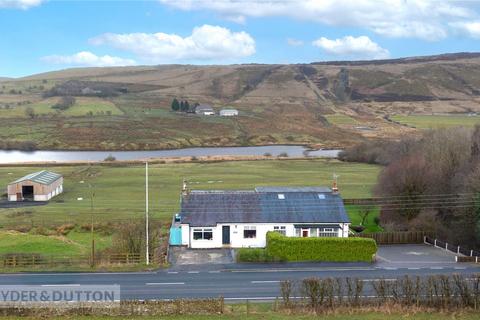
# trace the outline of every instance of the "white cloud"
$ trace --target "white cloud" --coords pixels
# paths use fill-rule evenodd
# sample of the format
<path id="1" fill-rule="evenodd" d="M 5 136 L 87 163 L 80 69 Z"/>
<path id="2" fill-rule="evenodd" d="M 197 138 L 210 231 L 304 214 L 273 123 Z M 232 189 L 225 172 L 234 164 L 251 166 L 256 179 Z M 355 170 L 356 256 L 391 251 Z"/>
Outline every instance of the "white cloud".
<path id="1" fill-rule="evenodd" d="M 157 0 L 162 3 L 183 10 L 212 10 L 225 17 L 243 17 L 242 21 L 247 17 L 286 16 L 295 19 L 313 21 L 327 25 L 357 27 L 365 28 L 378 34 L 390 37 L 410 37 L 423 39 L 431 41 L 447 37 L 450 22 L 475 17 L 476 13 L 458 1 L 418 0 L 285 0 L 196 0 Z"/>
<path id="2" fill-rule="evenodd" d="M 320 48 L 328 54 L 332 55 L 358 59 L 384 59 L 390 56 L 389 50 L 383 48 L 366 36 L 352 37 L 354 36 L 346 36 L 342 38 L 333 40 L 322 37 L 312 42 L 313 45 Z"/>
<path id="3" fill-rule="evenodd" d="M 115 48 L 131 52 L 146 60 L 153 62 L 162 63 L 176 61 L 224 59 L 231 59 L 245 57 L 249 56 L 255 53 L 255 41 L 247 32 L 233 32 L 228 29 L 218 26 L 204 25 L 199 27 L 194 28 L 191 35 L 184 37 L 175 34 L 157 33 L 139 33 L 121 34 L 107 33 L 90 39 L 90 43 L 97 45 L 109 45 Z"/>
<path id="4" fill-rule="evenodd" d="M 133 59 L 126 59 L 118 57 L 106 55 L 102 56 L 98 56 L 90 52 L 86 51 L 82 51 L 72 55 L 54 55 L 43 57 L 42 61 L 49 63 L 56 64 L 61 64 L 74 66 L 97 67 L 124 66 L 129 66 L 137 64 Z"/>
<path id="5" fill-rule="evenodd" d="M 452 23 L 451 26 L 456 29 L 459 33 L 468 35 L 469 36 L 475 38 L 480 38 L 480 21 L 471 21 L 469 22 L 460 22 Z"/>
<path id="6" fill-rule="evenodd" d="M 287 43 L 288 45 L 296 47 L 297 46 L 301 46 L 305 43 L 301 40 L 300 40 L 292 38 L 287 38 Z"/>
<path id="7" fill-rule="evenodd" d="M 14 8 L 26 10 L 27 9 L 40 5 L 45 0 L 0 0 L 0 8 Z"/>

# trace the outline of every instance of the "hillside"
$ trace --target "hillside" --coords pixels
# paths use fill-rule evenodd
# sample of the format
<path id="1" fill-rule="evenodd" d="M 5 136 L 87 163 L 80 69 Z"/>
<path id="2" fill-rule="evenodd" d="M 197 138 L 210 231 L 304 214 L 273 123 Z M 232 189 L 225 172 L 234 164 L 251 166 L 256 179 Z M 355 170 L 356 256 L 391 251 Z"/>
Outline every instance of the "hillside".
<path id="1" fill-rule="evenodd" d="M 447 117 L 451 114 L 459 115 L 480 112 L 480 53 L 458 53 L 434 56 L 370 61 L 342 61 L 289 65 L 264 65 L 260 64 L 217 66 L 172 65 L 104 68 L 82 68 L 57 71 L 2 82 L 0 86 L 0 137 L 4 144 L 2 148 L 15 147 L 18 141 L 31 141 L 39 149 L 151 149 L 196 146 L 251 145 L 276 143 L 311 144 L 326 147 L 340 147 L 370 138 L 394 138 L 407 133 L 414 134 L 419 130 L 392 120 L 396 116 L 412 117 L 425 115 Z M 240 109 L 240 116 L 235 118 L 205 117 L 170 111 L 170 104 L 174 97 L 185 101 L 211 104 L 217 111 L 226 105 Z M 66 111 L 51 109 L 65 95 L 76 96 L 75 104 Z M 34 109 L 34 115 L 28 115 L 26 109 Z"/>

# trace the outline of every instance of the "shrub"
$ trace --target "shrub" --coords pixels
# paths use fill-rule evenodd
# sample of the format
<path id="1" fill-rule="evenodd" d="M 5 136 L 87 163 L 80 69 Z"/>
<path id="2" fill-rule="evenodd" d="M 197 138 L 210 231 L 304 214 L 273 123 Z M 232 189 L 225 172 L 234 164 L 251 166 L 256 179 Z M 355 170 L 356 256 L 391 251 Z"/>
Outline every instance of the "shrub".
<path id="1" fill-rule="evenodd" d="M 267 254 L 281 260 L 290 261 L 321 261 L 344 262 L 351 262 L 360 261 L 371 262 L 377 250 L 376 242 L 372 239 L 362 238 L 311 238 L 289 237 L 284 236 L 276 232 L 267 232 Z"/>
<path id="2" fill-rule="evenodd" d="M 380 225 L 380 218 L 381 217 L 377 216 L 375 217 L 374 218 L 374 222 L 377 226 Z"/>
<path id="3" fill-rule="evenodd" d="M 349 227 L 354 231 L 358 233 L 363 232 L 365 229 L 365 227 L 361 225 L 353 225 Z"/>
<path id="4" fill-rule="evenodd" d="M 237 250 L 237 261 L 240 262 L 271 262 L 276 261 L 275 257 L 272 256 L 268 254 L 266 249 L 262 248 L 241 248 Z"/>
<path id="5" fill-rule="evenodd" d="M 111 154 L 107 156 L 104 160 L 105 161 L 110 161 L 108 162 L 116 161 L 116 158 Z"/>
<path id="6" fill-rule="evenodd" d="M 75 228 L 75 224 L 69 223 L 67 224 L 65 224 L 58 227 L 57 228 L 56 230 L 58 234 L 65 236 L 72 230 Z"/>
<path id="7" fill-rule="evenodd" d="M 283 152 L 279 154 L 278 157 L 288 157 L 288 153 L 284 152 Z"/>

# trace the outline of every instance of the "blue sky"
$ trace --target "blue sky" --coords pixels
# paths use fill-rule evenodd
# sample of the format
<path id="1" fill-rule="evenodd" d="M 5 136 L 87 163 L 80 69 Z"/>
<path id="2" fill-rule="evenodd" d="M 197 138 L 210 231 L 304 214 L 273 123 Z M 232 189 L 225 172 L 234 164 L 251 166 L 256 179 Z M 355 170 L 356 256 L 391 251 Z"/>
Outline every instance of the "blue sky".
<path id="1" fill-rule="evenodd" d="M 353 2 L 345 0 L 198 0 L 102 1 L 0 0 L 0 76 L 18 77 L 41 72 L 71 67 L 133 65 L 176 63 L 208 64 L 255 63 L 306 63 L 325 60 L 376 59 L 466 51 L 480 51 L 480 2 L 418 0 L 358 0 Z"/>

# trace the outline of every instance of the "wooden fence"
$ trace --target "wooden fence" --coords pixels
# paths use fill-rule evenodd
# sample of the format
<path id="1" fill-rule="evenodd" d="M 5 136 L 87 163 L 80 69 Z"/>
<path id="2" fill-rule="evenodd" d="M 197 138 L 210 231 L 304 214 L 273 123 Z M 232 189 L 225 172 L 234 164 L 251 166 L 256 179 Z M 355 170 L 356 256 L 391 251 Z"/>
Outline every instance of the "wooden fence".
<path id="1" fill-rule="evenodd" d="M 0 255 L 0 266 L 4 268 L 29 267 L 42 266 L 74 266 L 79 267 L 91 265 L 91 257 L 81 256 L 57 256 L 34 254 L 6 254 L 4 255 Z M 95 256 L 95 265 L 115 265 L 122 264 L 126 265 L 139 264 L 144 264 L 146 260 L 145 254 L 133 253 L 123 253 L 119 254 L 107 254 L 101 255 L 99 254 Z M 150 254 L 149 259 L 151 263 L 158 264 L 164 263 L 164 257 L 161 257 Z"/>
<path id="2" fill-rule="evenodd" d="M 407 231 L 403 232 L 388 232 L 368 233 L 364 233 L 356 234 L 357 237 L 370 238 L 374 239 L 377 243 L 382 245 L 393 244 L 417 244 L 424 243 L 424 237 L 433 237 L 433 234 L 429 232 L 417 231 Z"/>

